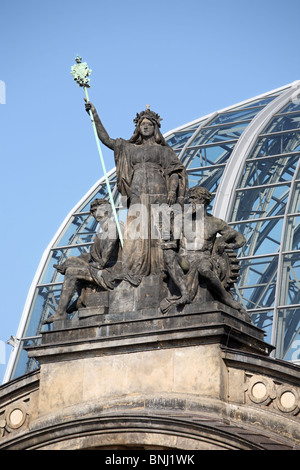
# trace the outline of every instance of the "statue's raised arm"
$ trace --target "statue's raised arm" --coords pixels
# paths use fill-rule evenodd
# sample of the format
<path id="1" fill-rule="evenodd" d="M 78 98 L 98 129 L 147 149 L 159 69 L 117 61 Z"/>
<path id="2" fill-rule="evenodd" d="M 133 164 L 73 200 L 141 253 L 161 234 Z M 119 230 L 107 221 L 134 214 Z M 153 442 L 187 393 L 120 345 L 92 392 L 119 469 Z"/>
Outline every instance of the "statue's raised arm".
<path id="1" fill-rule="evenodd" d="M 96 109 L 94 105 L 90 102 L 85 99 L 85 107 L 88 114 L 92 111 L 94 121 L 96 126 L 98 136 L 102 143 L 107 147 L 113 150 L 115 149 L 115 139 L 110 138 L 100 119 Z"/>

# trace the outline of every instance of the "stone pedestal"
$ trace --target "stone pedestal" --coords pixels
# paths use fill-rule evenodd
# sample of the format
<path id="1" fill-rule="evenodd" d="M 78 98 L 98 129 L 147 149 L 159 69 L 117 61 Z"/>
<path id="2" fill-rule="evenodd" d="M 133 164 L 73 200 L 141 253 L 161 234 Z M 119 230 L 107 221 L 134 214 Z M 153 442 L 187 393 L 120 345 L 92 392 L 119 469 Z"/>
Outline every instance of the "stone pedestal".
<path id="1" fill-rule="evenodd" d="M 75 357 L 79 342 L 86 341 L 88 345 L 86 349 L 96 355 L 103 355 L 108 353 L 131 352 L 136 350 L 163 349 L 173 348 L 181 346 L 186 347 L 202 344 L 218 344 L 264 355 L 269 355 L 273 348 L 264 342 L 264 332 L 247 321 L 245 315 L 217 302 L 211 302 L 204 305 L 196 303 L 185 306 L 181 313 L 177 311 L 163 316 L 158 307 L 106 314 L 100 313 L 91 317 L 76 317 L 72 320 L 55 321 L 53 330 L 43 333 L 42 345 L 34 348 L 34 353 L 28 348 L 29 356 L 33 355 L 41 364 L 45 361 L 56 360 L 57 353 L 59 360 L 63 359 L 62 353 L 67 352 Z M 82 344 L 79 353 L 83 354 Z"/>
<path id="2" fill-rule="evenodd" d="M 28 348 L 28 354 L 39 362 L 41 370 L 19 382 L 7 386 L 7 391 L 0 388 L 0 398 L 5 403 L 5 396 L 12 396 L 9 407 L 0 409 L 1 426 L 0 449 L 147 449 L 189 450 L 214 449 L 263 449 L 300 450 L 300 438 L 299 367 L 269 358 L 273 348 L 264 341 L 264 332 L 245 320 L 245 316 L 215 301 L 203 305 L 195 303 L 163 317 L 158 307 L 114 313 L 99 313 L 90 317 L 78 317 L 56 324 L 54 330 L 42 333 L 42 345 Z M 17 429 L 11 429 L 12 418 L 21 414 L 24 418 Z"/>

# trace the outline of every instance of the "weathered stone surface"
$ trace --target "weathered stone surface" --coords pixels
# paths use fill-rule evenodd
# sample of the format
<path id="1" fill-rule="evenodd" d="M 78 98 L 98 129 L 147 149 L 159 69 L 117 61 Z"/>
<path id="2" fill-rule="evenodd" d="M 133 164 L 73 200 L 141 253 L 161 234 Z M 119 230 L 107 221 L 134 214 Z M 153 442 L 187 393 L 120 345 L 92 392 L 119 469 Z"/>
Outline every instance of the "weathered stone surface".
<path id="1" fill-rule="evenodd" d="M 223 363 L 216 345 L 202 345 L 193 347 L 156 350 L 117 355 L 92 357 L 78 361 L 78 359 L 57 363 L 54 368 L 52 363 L 43 364 L 41 375 L 41 384 L 39 405 L 41 414 L 46 414 L 70 406 L 83 403 L 88 403 L 97 397 L 101 398 L 102 403 L 112 398 L 138 395 L 146 397 L 152 394 L 156 396 L 167 393 L 171 395 L 178 394 L 185 397 L 196 394 L 210 397 L 219 398 L 222 393 L 222 376 L 225 372 Z M 55 394 L 51 391 L 60 391 Z M 70 391 L 70 383 L 73 383 Z"/>
<path id="2" fill-rule="evenodd" d="M 225 309 L 213 302 L 209 311 L 199 309 L 195 313 L 193 305 L 168 317 L 160 315 L 158 309 L 104 315 L 93 325 L 91 318 L 86 326 L 81 326 L 81 320 L 75 319 L 59 329 L 43 334 L 42 346 L 29 348 L 29 355 L 36 357 L 40 364 L 40 371 L 0 387 L 0 449 L 189 449 L 263 449 L 300 450 L 300 383 L 299 366 L 269 358 L 270 347 L 263 340 L 263 332 L 242 319 L 232 315 L 230 308 Z"/>
<path id="3" fill-rule="evenodd" d="M 163 274 L 158 275 L 151 275 L 144 277 L 138 286 L 133 286 L 127 281 L 123 281 L 116 286 L 115 289 L 109 292 L 109 314 L 113 315 L 116 313 L 132 312 L 133 311 L 139 312 L 144 310 L 153 309 L 153 308 L 158 309 L 161 301 L 168 293 L 166 284 L 163 281 Z"/>

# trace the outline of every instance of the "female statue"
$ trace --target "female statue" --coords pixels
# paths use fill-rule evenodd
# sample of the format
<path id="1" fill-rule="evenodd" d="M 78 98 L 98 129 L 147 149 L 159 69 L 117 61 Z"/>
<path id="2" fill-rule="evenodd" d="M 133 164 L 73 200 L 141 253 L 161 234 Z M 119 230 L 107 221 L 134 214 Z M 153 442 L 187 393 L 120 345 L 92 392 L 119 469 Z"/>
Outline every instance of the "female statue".
<path id="1" fill-rule="evenodd" d="M 160 116 L 148 108 L 133 119 L 136 126 L 133 136 L 128 141 L 123 139 L 113 139 L 109 136 L 102 123 L 94 106 L 89 101 L 86 105 L 87 112 L 92 111 L 99 138 L 103 144 L 114 151 L 117 177 L 117 186 L 120 193 L 128 199 L 128 213 L 122 253 L 123 277 L 134 285 L 138 285 L 144 276 L 161 273 L 163 268 L 163 256 L 160 244 L 161 240 L 152 238 L 153 231 L 151 215 L 151 205 L 156 204 L 166 204 L 170 206 L 176 203 L 183 205 L 185 200 L 188 185 L 186 171 L 176 154 L 167 144 L 160 131 Z M 137 236 L 137 219 L 143 211 L 147 216 L 144 223 L 149 225 L 145 236 Z"/>

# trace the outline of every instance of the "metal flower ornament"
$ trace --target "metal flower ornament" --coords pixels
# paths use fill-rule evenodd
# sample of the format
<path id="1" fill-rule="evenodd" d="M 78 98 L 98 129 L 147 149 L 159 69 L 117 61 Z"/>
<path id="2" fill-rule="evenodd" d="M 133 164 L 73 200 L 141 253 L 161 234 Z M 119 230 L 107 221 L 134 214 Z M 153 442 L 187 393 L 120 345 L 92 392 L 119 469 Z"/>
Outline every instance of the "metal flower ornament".
<path id="1" fill-rule="evenodd" d="M 77 55 L 75 59 L 76 63 L 71 68 L 71 73 L 74 78 L 74 79 L 80 87 L 90 87 L 89 83 L 90 79 L 88 78 L 92 71 L 92 70 L 88 68 L 88 66 L 86 62 L 82 62 L 82 58 Z"/>
<path id="2" fill-rule="evenodd" d="M 92 71 L 88 66 L 86 62 L 82 62 L 82 58 L 77 55 L 75 59 L 76 63 L 71 68 L 71 74 L 76 82 L 79 86 L 84 88 L 86 100 L 87 102 L 91 101 L 89 99 L 87 88 L 90 88 L 90 79 L 89 77 Z M 106 169 L 99 140 L 95 123 L 92 111 L 90 109 L 89 113 L 91 120 L 98 150 L 105 179 L 110 201 L 117 228 L 121 246 L 123 246 L 123 240 L 118 218 L 114 202 Z"/>

